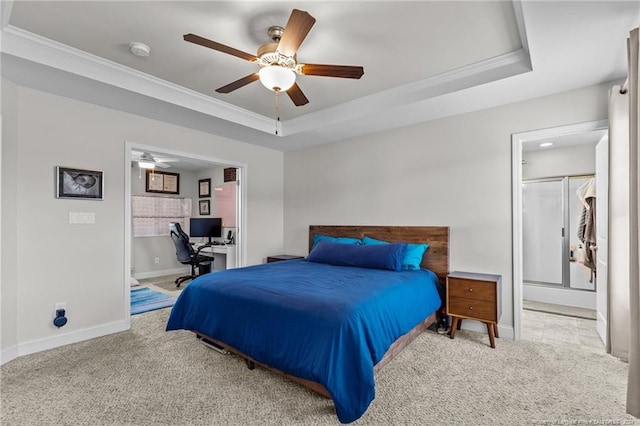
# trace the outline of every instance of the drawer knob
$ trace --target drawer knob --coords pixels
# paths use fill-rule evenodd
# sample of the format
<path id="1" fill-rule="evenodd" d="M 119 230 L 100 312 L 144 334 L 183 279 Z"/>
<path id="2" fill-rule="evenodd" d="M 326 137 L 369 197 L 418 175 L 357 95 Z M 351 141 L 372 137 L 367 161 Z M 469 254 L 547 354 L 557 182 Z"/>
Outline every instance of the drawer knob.
<path id="1" fill-rule="evenodd" d="M 469 310 L 473 310 L 473 306 L 469 306 L 468 308 Z"/>
<path id="2" fill-rule="evenodd" d="M 473 288 L 469 288 L 469 292 L 472 292 L 473 290 Z"/>

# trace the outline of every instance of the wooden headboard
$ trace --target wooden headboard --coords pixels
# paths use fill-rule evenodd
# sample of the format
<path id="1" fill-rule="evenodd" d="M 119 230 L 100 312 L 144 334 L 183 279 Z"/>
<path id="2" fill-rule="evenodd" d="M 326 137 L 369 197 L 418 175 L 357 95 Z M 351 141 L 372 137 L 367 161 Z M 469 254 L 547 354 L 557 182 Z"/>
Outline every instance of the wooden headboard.
<path id="1" fill-rule="evenodd" d="M 373 238 L 390 242 L 423 243 L 429 244 L 429 248 L 425 253 L 422 260 L 421 267 L 432 270 L 439 278 L 442 283 L 446 283 L 446 277 L 449 272 L 449 227 L 407 226 L 343 226 L 321 225 L 310 225 L 309 230 L 309 251 L 312 247 L 315 234 L 337 237 L 348 237 L 361 239 L 366 236 Z"/>

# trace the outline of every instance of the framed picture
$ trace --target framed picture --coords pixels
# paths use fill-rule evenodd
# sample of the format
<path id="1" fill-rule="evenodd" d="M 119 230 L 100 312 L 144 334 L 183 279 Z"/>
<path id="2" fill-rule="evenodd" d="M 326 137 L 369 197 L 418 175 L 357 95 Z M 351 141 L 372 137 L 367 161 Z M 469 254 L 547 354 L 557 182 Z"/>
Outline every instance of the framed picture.
<path id="1" fill-rule="evenodd" d="M 146 170 L 146 192 L 170 194 L 179 194 L 179 174 L 175 173 L 151 170 Z"/>
<path id="2" fill-rule="evenodd" d="M 199 214 L 202 215 L 210 215 L 210 200 L 200 200 L 199 203 Z"/>
<path id="3" fill-rule="evenodd" d="M 211 197 L 211 180 L 212 179 L 209 178 L 205 179 L 200 179 L 199 182 L 199 198 L 202 198 Z"/>
<path id="4" fill-rule="evenodd" d="M 103 200 L 104 180 L 103 172 L 93 170 L 79 169 L 57 166 L 56 169 L 56 198 L 84 199 Z"/>

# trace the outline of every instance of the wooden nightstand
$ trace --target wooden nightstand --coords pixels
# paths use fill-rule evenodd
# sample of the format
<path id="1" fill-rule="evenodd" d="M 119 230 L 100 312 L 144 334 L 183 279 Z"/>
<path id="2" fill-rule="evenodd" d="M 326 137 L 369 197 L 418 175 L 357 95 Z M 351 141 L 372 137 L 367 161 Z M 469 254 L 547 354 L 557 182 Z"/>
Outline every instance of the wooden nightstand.
<path id="1" fill-rule="evenodd" d="M 447 275 L 446 292 L 446 311 L 453 319 L 450 331 L 450 338 L 453 339 L 463 319 L 472 319 L 486 323 L 491 347 L 495 348 L 495 337 L 499 337 L 498 330 L 498 323 L 501 313 L 501 275 L 496 275 L 455 271 Z"/>
<path id="2" fill-rule="evenodd" d="M 279 254 L 281 255 L 276 255 L 267 257 L 267 263 L 270 263 L 282 261 L 297 259 L 304 259 L 304 257 L 302 256 L 293 255 Z"/>

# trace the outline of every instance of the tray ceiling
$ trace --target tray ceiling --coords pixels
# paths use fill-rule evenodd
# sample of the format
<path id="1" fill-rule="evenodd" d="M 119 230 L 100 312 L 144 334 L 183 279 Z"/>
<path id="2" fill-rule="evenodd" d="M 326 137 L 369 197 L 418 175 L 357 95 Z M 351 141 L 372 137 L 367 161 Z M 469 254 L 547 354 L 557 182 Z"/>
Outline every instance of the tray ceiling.
<path id="1" fill-rule="evenodd" d="M 273 148 L 286 150 L 339 140 L 441 117 L 576 88 L 624 77 L 626 65 L 624 40 L 628 31 L 640 20 L 639 2 L 584 1 L 564 2 L 456 1 L 290 2 L 160 1 L 152 2 L 74 1 L 3 2 L 3 76 L 30 86 Z M 307 10 L 317 21 L 298 51 L 298 62 L 362 65 L 366 74 L 359 80 L 298 75 L 298 83 L 311 102 L 303 107 L 295 107 L 285 95 L 280 100 L 282 127 L 278 137 L 274 135 L 275 94 L 256 82 L 225 95 L 213 90 L 257 70 L 255 64 L 183 41 L 182 35 L 191 32 L 252 54 L 259 45 L 268 41 L 267 28 L 272 25 L 285 25 L 292 8 Z M 140 41 L 151 47 L 149 58 L 134 57 L 129 51 L 129 42 Z"/>

